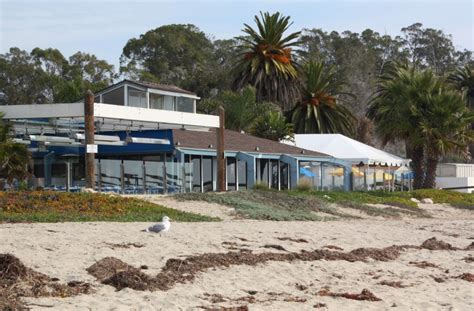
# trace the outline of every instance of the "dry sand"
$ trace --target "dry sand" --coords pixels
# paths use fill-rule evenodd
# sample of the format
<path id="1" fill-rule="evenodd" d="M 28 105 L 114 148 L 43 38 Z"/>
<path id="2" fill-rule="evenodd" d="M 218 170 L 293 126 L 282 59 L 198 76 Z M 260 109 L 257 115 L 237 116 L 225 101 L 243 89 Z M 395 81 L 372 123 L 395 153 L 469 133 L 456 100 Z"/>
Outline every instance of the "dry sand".
<path id="1" fill-rule="evenodd" d="M 474 251 L 436 251 L 411 249 L 404 251 L 397 260 L 385 262 L 376 261 L 360 262 L 332 261 L 292 262 L 269 262 L 252 266 L 243 265 L 212 269 L 197 275 L 194 281 L 176 285 L 168 291 L 145 292 L 128 289 L 117 291 L 111 286 L 99 284 L 85 269 L 106 256 L 116 257 L 134 266 L 146 265 L 150 268 L 142 271 L 155 276 L 169 258 L 183 258 L 190 255 L 224 252 L 246 247 L 254 252 L 279 252 L 273 249 L 261 248 L 266 244 L 277 244 L 292 252 L 320 249 L 328 245 L 338 246 L 346 251 L 361 247 L 382 247 L 405 244 L 419 245 L 428 238 L 435 237 L 461 248 L 474 241 L 474 212 L 453 209 L 442 205 L 431 205 L 427 208 L 442 215 L 442 219 L 420 219 L 386 220 L 375 219 L 323 222 L 285 222 L 232 220 L 216 223 L 172 223 L 171 231 L 162 236 L 140 231 L 150 223 L 109 223 L 0 224 L 0 253 L 13 253 L 29 267 L 65 282 L 76 280 L 91 282 L 96 289 L 96 293 L 66 298 L 23 299 L 34 310 L 200 310 L 199 307 L 248 305 L 250 310 L 314 310 L 314 305 L 321 303 L 326 305 L 323 310 L 474 310 L 474 285 L 456 277 L 464 273 L 473 273 L 473 263 L 465 262 L 463 258 L 474 255 Z M 367 288 L 383 301 L 359 301 L 317 295 L 323 287 L 337 293 L 358 293 Z M 109 243 L 137 243 L 145 246 L 125 248 L 112 247 Z M 406 288 L 398 288 L 379 284 L 383 281 L 400 281 Z M 431 262 L 439 267 L 419 268 L 409 262 Z M 307 243 L 277 239 L 283 237 L 307 240 Z M 215 213 L 226 213 L 226 207 Z M 443 279 L 442 283 L 437 282 L 434 278 Z M 198 209 L 205 210 L 206 206 L 202 205 Z"/>

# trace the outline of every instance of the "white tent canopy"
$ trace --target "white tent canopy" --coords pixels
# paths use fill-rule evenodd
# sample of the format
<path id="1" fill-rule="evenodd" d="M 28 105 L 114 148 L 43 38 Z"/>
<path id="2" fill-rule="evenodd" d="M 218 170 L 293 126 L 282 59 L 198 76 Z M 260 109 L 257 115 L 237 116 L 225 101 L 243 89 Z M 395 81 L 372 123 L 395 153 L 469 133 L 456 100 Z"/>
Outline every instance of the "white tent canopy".
<path id="1" fill-rule="evenodd" d="M 401 166 L 408 164 L 410 160 L 399 157 L 360 142 L 340 134 L 296 134 L 295 137 L 294 142 L 286 142 L 286 143 L 295 145 L 298 147 L 328 154 L 336 158 L 346 160 L 356 164 L 362 163 L 372 165 L 378 165 Z"/>

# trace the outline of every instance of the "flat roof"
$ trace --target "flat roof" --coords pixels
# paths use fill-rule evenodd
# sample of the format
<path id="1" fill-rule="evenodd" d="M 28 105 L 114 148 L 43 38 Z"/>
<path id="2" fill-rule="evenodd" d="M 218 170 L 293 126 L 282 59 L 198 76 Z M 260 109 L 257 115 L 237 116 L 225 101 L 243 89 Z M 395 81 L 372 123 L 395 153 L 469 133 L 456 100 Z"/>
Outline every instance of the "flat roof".
<path id="1" fill-rule="evenodd" d="M 148 88 L 165 91 L 169 92 L 178 93 L 189 95 L 197 96 L 197 94 L 193 92 L 186 90 L 174 85 L 170 85 L 151 82 L 145 81 L 138 81 L 125 79 L 121 81 L 120 81 L 96 92 L 95 91 L 95 95 L 101 94 L 101 93 L 105 92 L 110 89 L 118 86 L 118 85 L 127 83 L 129 84 L 133 84 L 137 86 Z"/>
<path id="2" fill-rule="evenodd" d="M 322 153 L 301 148 L 270 140 L 253 136 L 235 131 L 225 129 L 224 148 L 227 151 L 239 151 L 253 153 L 290 154 L 288 155 L 303 156 L 331 157 L 329 155 Z M 184 148 L 210 150 L 216 150 L 216 129 L 211 129 L 207 132 L 189 131 L 177 130 L 173 129 L 173 140 L 176 146 L 180 148 Z"/>

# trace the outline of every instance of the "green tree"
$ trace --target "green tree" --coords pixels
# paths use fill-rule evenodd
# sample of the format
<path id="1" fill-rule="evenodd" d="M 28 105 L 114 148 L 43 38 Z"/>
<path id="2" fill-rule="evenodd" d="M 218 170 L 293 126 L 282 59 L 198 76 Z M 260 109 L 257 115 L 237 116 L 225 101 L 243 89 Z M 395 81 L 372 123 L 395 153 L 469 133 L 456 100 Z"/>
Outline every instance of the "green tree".
<path id="1" fill-rule="evenodd" d="M 457 69 L 452 73 L 448 76 L 447 81 L 453 85 L 453 87 L 462 93 L 469 108 L 472 112 L 474 109 L 474 70 L 469 65 L 465 65 L 465 66 Z M 470 143 L 469 150 L 470 156 L 472 161 L 474 154 L 474 143 Z M 474 131 L 474 122 L 471 127 Z"/>
<path id="2" fill-rule="evenodd" d="M 354 134 L 354 127 L 355 119 L 350 111 L 342 104 L 345 98 L 353 96 L 340 90 L 343 85 L 335 76 L 335 70 L 331 67 L 327 68 L 322 62 L 310 61 L 304 65 L 303 71 L 303 83 L 301 99 L 296 105 L 291 114 L 291 118 L 296 133 L 339 133 L 351 136 Z"/>
<path id="3" fill-rule="evenodd" d="M 416 23 L 401 29 L 403 36 L 403 50 L 408 57 L 412 65 L 421 68 L 429 68 L 439 75 L 444 74 L 452 70 L 459 64 L 463 65 L 472 62 L 472 52 L 466 50 L 462 51 L 456 50 L 452 41 L 452 37 L 446 34 L 441 30 L 429 28 L 424 28 L 421 23 Z"/>
<path id="4" fill-rule="evenodd" d="M 463 67 L 458 68 L 448 76 L 447 81 L 453 85 L 458 91 L 462 92 L 465 97 L 466 102 L 468 106 L 472 109 L 474 108 L 474 70 L 468 64 Z"/>
<path id="5" fill-rule="evenodd" d="M 3 114 L 0 112 L 0 190 L 3 190 L 5 181 L 10 185 L 15 179 L 22 180 L 28 177 L 28 164 L 30 156 L 26 146 L 22 144 L 16 143 L 9 137 L 11 126 L 3 121 Z"/>
<path id="6" fill-rule="evenodd" d="M 201 96 L 205 96 L 216 81 L 212 75 L 208 74 L 210 68 L 217 67 L 214 61 L 212 41 L 199 28 L 191 24 L 185 25 L 172 24 L 159 27 L 149 31 L 137 38 L 130 39 L 125 46 L 121 58 L 121 73 L 135 80 L 149 80 L 153 75 L 160 83 L 176 85 L 195 92 Z M 207 84 L 211 84 L 210 88 Z"/>
<path id="7" fill-rule="evenodd" d="M 292 49 L 301 43 L 297 40 L 301 32 L 295 32 L 285 36 L 285 33 L 292 24 L 290 21 L 290 17 L 286 17 L 277 12 L 273 14 L 265 13 L 260 13 L 260 17 L 255 16 L 255 22 L 257 26 L 257 31 L 247 24 L 243 30 L 246 36 L 238 38 L 243 42 L 240 48 L 240 58 L 235 68 L 235 79 L 233 83 L 233 88 L 238 90 L 248 85 L 254 86 L 257 91 L 257 102 L 268 101 L 278 103 L 283 109 L 287 110 L 291 108 L 298 93 L 297 87 L 298 79 L 297 70 Z"/>
<path id="8" fill-rule="evenodd" d="M 469 130 L 466 126 L 472 119 L 464 105 L 459 105 L 462 101 L 459 95 L 451 92 L 441 80 L 435 76 L 433 72 L 429 70 L 417 71 L 414 66 L 396 64 L 387 67 L 380 79 L 372 101 L 366 115 L 375 122 L 376 133 L 382 138 L 383 143 L 400 140 L 405 141 L 407 156 L 412 159 L 412 165 L 415 175 L 414 188 L 433 187 L 436 168 L 439 157 L 446 152 L 459 150 L 467 143 L 470 136 Z"/>
<path id="9" fill-rule="evenodd" d="M 288 140 L 293 140 L 294 138 L 293 124 L 287 122 L 287 120 L 280 111 L 274 111 L 270 110 L 255 119 L 249 131 L 252 135 L 263 138 L 275 141 Z"/>
<path id="10" fill-rule="evenodd" d="M 417 108 L 413 109 L 413 113 L 420 114 L 420 130 L 423 138 L 426 151 L 426 171 L 423 188 L 434 188 L 435 184 L 437 167 L 440 156 L 444 155 L 449 152 L 463 153 L 466 149 L 467 145 L 473 140 L 474 136 L 470 126 L 474 123 L 474 113 L 467 109 L 460 94 L 451 90 L 441 89 L 437 94 L 430 94 L 424 99 L 426 107 Z"/>
<path id="11" fill-rule="evenodd" d="M 113 66 L 91 54 L 79 52 L 66 59 L 59 50 L 51 48 L 46 49 L 34 48 L 31 53 L 12 47 L 9 52 L 0 56 L 0 90 L 6 94 L 6 104 L 32 104 L 72 102 L 81 98 L 85 90 L 89 89 L 97 91 L 111 84 L 116 77 Z"/>
<path id="12" fill-rule="evenodd" d="M 6 103 L 11 105 L 16 104 L 26 104 L 41 103 L 45 101 L 45 93 L 44 95 L 46 76 L 44 72 L 35 60 L 29 53 L 18 48 L 10 48 L 9 52 L 5 54 L 0 54 L 0 90 L 4 92 L 6 97 Z"/>

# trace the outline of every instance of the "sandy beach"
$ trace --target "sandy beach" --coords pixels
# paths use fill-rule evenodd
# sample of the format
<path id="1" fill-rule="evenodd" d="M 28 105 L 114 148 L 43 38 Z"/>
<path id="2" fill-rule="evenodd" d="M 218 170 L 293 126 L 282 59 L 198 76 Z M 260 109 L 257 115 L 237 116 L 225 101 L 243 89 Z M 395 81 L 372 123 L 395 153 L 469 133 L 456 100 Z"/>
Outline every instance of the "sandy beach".
<path id="1" fill-rule="evenodd" d="M 371 219 L 322 222 L 280 222 L 243 220 L 228 218 L 221 222 L 207 223 L 173 223 L 170 231 L 163 235 L 141 232 L 150 223 L 122 223 L 100 222 L 90 223 L 0 224 L 0 253 L 10 253 L 16 256 L 28 267 L 64 282 L 75 281 L 91 282 L 94 293 L 64 298 L 24 298 L 25 302 L 34 310 L 197 310 L 236 306 L 248 306 L 249 310 L 313 310 L 318 307 L 324 310 L 466 310 L 474 308 L 474 285 L 458 276 L 474 272 L 472 260 L 465 259 L 474 255 L 474 250 L 447 250 L 405 249 L 396 260 L 380 261 L 369 258 L 364 261 L 349 262 L 344 260 L 286 261 L 269 261 L 253 265 L 246 264 L 212 268 L 196 274 L 194 280 L 175 284 L 169 290 L 141 291 L 126 288 L 118 291 L 113 287 L 99 282 L 85 270 L 104 257 L 115 257 L 135 267 L 148 266 L 143 272 L 156 277 L 169 258 L 185 258 L 192 255 L 248 250 L 255 254 L 264 252 L 287 253 L 322 249 L 345 252 L 358 248 L 382 248 L 394 245 L 419 245 L 429 238 L 435 237 L 458 248 L 464 248 L 474 241 L 474 212 L 455 209 L 440 205 L 423 206 L 439 217 L 429 219 Z M 325 292 L 358 294 L 366 288 L 381 301 L 362 301 L 324 295 Z M 193 202 L 181 202 L 182 209 L 192 210 Z M 232 212 L 224 207 L 210 214 Z M 198 210 L 206 212 L 202 202 Z M 167 199 L 167 205 L 174 205 L 173 200 Z M 423 260 L 433 265 L 422 265 Z"/>

